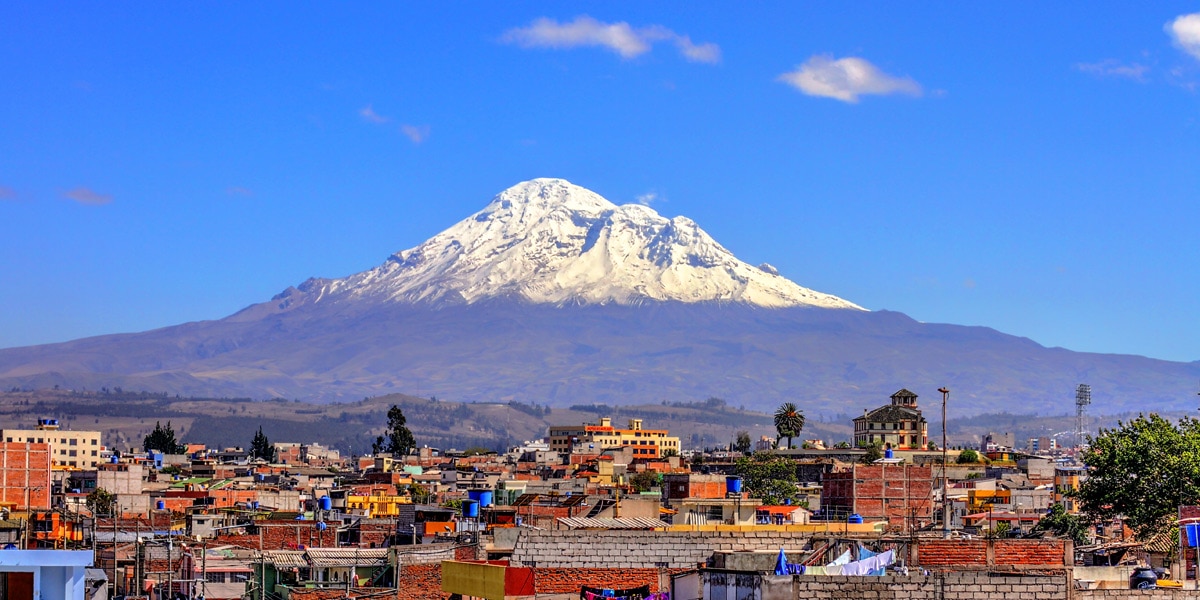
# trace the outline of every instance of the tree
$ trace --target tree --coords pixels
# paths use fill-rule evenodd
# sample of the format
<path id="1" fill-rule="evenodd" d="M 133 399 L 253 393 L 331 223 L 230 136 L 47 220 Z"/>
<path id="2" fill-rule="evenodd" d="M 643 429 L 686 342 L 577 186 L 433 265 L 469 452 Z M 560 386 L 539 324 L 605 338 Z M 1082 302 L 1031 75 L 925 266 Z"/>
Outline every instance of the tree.
<path id="1" fill-rule="evenodd" d="M 673 448 L 669 448 L 661 451 L 660 458 L 667 458 L 679 456 L 679 451 Z"/>
<path id="2" fill-rule="evenodd" d="M 630 485 L 633 490 L 637 492 L 644 492 L 648 491 L 652 488 L 661 485 L 661 474 L 654 471 L 644 471 L 633 475 L 630 479 Z"/>
<path id="3" fill-rule="evenodd" d="M 934 451 L 938 450 L 938 447 L 936 443 L 932 441 L 929 441 L 927 445 L 927 450 L 930 451 Z"/>
<path id="4" fill-rule="evenodd" d="M 980 456 L 978 452 L 972 449 L 965 449 L 960 452 L 956 460 L 957 464 L 974 464 L 979 462 Z"/>
<path id="5" fill-rule="evenodd" d="M 143 447 L 146 452 L 157 451 L 166 454 L 181 454 L 185 452 L 186 448 L 176 440 L 175 434 L 169 420 L 165 427 L 156 420 L 156 425 L 154 430 L 144 438 Z"/>
<path id="6" fill-rule="evenodd" d="M 782 505 L 788 500 L 795 501 L 798 493 L 796 466 L 790 459 L 776 456 L 765 452 L 761 452 L 749 457 L 739 458 L 735 464 L 734 473 L 742 478 L 744 487 L 751 497 L 761 499 L 765 505 Z"/>
<path id="7" fill-rule="evenodd" d="M 259 428 L 251 442 L 249 454 L 251 458 L 260 458 L 269 462 L 274 462 L 278 459 L 276 450 L 264 433 L 261 424 Z"/>
<path id="8" fill-rule="evenodd" d="M 869 443 L 863 443 L 860 447 L 867 451 L 860 460 L 860 464 L 868 465 L 873 464 L 877 461 L 883 458 L 883 447 L 882 442 L 877 441 Z"/>
<path id="9" fill-rule="evenodd" d="M 1200 504 L 1200 421 L 1185 416 L 1175 425 L 1155 413 L 1127 423 L 1118 422 L 1116 429 L 1100 429 L 1097 437 L 1091 438 L 1082 458 L 1088 469 L 1087 478 L 1073 495 L 1078 498 L 1081 509 L 1094 521 L 1109 520 L 1116 515 L 1124 516 L 1126 524 L 1135 530 L 1139 539 L 1145 540 L 1174 526 L 1173 519 L 1178 506 Z"/>
<path id="10" fill-rule="evenodd" d="M 834 445 L 834 448 L 839 449 L 850 449 L 851 445 L 848 441 L 842 440 L 844 441 L 840 441 Z"/>
<path id="11" fill-rule="evenodd" d="M 1084 518 L 1078 515 L 1069 514 L 1061 503 L 1052 506 L 1049 513 L 1043 517 L 1035 526 L 1031 532 L 1035 533 L 1048 532 L 1057 536 L 1072 539 L 1077 546 L 1087 545 L 1090 541 L 1088 535 L 1089 531 L 1088 524 Z"/>
<path id="12" fill-rule="evenodd" d="M 733 445 L 733 450 L 749 455 L 752 449 L 752 443 L 750 435 L 748 431 L 738 431 L 736 435 L 736 439 Z"/>
<path id="13" fill-rule="evenodd" d="M 776 411 L 774 415 L 774 424 L 778 434 L 777 439 L 787 437 L 787 449 L 792 447 L 792 437 L 799 435 L 805 424 L 805 418 L 803 413 L 794 403 L 788 402 L 781 405 Z"/>
<path id="14" fill-rule="evenodd" d="M 87 506 L 92 512 L 93 515 L 110 515 L 114 516 L 114 510 L 116 506 L 116 496 L 109 492 L 103 488 L 97 487 L 88 494 L 85 501 Z"/>
<path id="15" fill-rule="evenodd" d="M 392 405 L 387 414 L 387 423 L 386 436 L 378 436 L 373 446 L 373 453 L 378 454 L 382 452 L 391 454 L 395 458 L 400 458 L 409 454 L 416 445 L 414 436 L 406 426 L 406 419 L 401 409 L 396 405 Z"/>

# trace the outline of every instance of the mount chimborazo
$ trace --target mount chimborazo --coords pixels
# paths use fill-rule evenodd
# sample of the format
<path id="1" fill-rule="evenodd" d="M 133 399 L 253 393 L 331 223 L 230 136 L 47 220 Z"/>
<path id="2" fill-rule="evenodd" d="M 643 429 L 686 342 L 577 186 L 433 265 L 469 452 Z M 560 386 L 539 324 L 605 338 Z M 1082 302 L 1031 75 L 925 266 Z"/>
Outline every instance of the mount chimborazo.
<path id="1" fill-rule="evenodd" d="M 1192 409 L 1200 363 L 1178 363 L 1135 356 L 1090 354 L 1051 348 L 986 328 L 919 323 L 898 312 L 870 312 L 839 298 L 800 287 L 765 265 L 756 267 L 740 261 L 686 217 L 666 219 L 644 205 L 619 206 L 563 180 L 541 179 L 518 184 L 495 197 L 484 209 L 416 247 L 393 255 L 379 267 L 340 279 L 312 279 L 228 317 L 132 334 L 109 335 L 56 344 L 0 350 L 0 385 L 9 388 L 85 388 L 118 387 L 183 395 L 334 400 L 400 392 L 468 401 L 519 401 L 555 405 L 702 400 L 713 395 L 748 408 L 769 411 L 785 400 L 816 414 L 854 413 L 883 404 L 894 390 L 907 387 L 934 403 L 939 386 L 951 388 L 955 414 L 994 412 L 1068 413 L 1077 383 L 1091 383 L 1096 412 Z"/>

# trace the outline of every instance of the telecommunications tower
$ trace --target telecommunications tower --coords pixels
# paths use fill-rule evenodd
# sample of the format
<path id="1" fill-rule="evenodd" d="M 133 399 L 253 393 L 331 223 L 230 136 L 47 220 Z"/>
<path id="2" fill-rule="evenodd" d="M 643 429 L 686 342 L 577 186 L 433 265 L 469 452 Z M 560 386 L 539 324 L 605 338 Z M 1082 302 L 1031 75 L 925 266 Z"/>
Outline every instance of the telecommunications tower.
<path id="1" fill-rule="evenodd" d="M 1078 384 L 1075 398 L 1076 410 L 1075 437 L 1077 447 L 1082 447 L 1084 443 L 1085 417 L 1085 407 L 1091 403 L 1091 392 L 1090 385 L 1086 384 Z"/>

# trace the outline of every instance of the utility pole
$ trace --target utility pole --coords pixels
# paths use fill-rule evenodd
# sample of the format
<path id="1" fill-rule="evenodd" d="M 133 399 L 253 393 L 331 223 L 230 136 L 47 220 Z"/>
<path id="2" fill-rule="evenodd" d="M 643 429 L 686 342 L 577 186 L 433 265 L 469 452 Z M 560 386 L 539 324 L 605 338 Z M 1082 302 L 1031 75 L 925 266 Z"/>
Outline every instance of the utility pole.
<path id="1" fill-rule="evenodd" d="M 942 395 L 942 490 L 943 512 L 943 539 L 949 539 L 950 535 L 950 506 L 948 498 L 948 475 L 947 470 L 948 466 L 947 457 L 947 403 L 949 391 L 946 387 L 937 389 Z"/>

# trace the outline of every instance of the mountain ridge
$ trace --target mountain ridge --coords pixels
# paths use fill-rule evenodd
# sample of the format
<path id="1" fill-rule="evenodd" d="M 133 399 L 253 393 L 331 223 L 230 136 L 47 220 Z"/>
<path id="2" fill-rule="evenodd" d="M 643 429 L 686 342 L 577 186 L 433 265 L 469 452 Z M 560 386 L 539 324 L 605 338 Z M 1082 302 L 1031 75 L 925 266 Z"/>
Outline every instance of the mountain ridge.
<path id="1" fill-rule="evenodd" d="M 528 181 L 503 191 L 478 212 L 413 248 L 395 253 L 380 266 L 340 279 L 311 279 L 222 319 L 34 347 L 0 349 L 0 387 L 126 388 L 185 395 L 344 401 L 397 392 L 467 401 L 519 401 L 558 406 L 587 403 L 687 402 L 715 396 L 768 413 L 784 400 L 826 414 L 876 407 L 904 386 L 926 397 L 945 385 L 965 411 L 982 413 L 996 406 L 1038 412 L 1061 404 L 1070 408 L 1076 383 L 1092 384 L 1094 410 L 1120 412 L 1143 407 L 1180 408 L 1191 403 L 1200 365 L 1129 356 L 1093 354 L 1051 348 L 989 328 L 918 322 L 898 312 L 864 310 L 847 301 L 807 289 L 735 258 L 687 218 L 666 219 L 648 208 L 630 204 L 626 210 L 563 180 Z M 557 276 L 576 268 L 588 277 Z M 592 262 L 575 262 L 595 252 Z M 698 283 L 687 277 L 713 276 Z"/>

